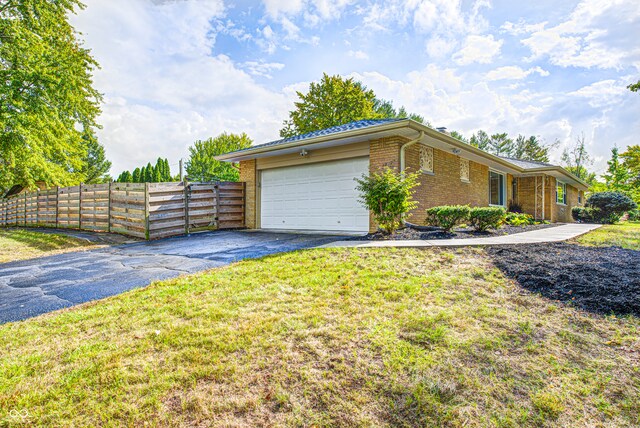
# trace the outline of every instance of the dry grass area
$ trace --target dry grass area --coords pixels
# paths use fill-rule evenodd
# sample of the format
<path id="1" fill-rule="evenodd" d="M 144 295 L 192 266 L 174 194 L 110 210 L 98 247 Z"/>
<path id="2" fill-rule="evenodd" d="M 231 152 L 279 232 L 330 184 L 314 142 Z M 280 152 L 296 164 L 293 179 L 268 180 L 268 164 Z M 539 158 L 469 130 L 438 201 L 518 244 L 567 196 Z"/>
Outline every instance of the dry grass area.
<path id="1" fill-rule="evenodd" d="M 29 230 L 9 228 L 0 228 L 0 263 L 4 263 L 14 261 L 34 258 L 83 249 L 96 246 L 95 244 L 82 239 L 60 234 L 42 233 Z"/>
<path id="2" fill-rule="evenodd" d="M 612 225 L 605 225 L 594 231 L 582 236 L 578 237 L 575 241 L 581 245 L 594 246 L 617 246 L 628 249 L 635 250 L 640 250 L 640 222 L 636 221 L 627 221 Z"/>
<path id="3" fill-rule="evenodd" d="M 326 249 L 303 251 L 242 262 L 202 274 L 162 282 L 112 298 L 17 323 L 0 326 L 0 424 L 22 426 L 453 426 L 457 427 L 588 426 L 632 427 L 640 425 L 640 319 L 633 317 L 602 317 L 570 308 L 522 290 L 502 276 L 482 250 Z"/>

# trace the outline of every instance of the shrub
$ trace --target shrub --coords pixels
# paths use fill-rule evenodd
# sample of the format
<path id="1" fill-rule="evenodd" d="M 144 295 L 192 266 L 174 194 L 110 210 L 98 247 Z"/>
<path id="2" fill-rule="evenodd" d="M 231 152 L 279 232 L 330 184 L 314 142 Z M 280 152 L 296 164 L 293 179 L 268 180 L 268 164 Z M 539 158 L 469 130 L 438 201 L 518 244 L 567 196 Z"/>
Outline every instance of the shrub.
<path id="1" fill-rule="evenodd" d="M 628 220 L 633 221 L 639 221 L 640 219 L 640 210 L 636 209 L 635 209 L 628 212 Z"/>
<path id="2" fill-rule="evenodd" d="M 418 173 L 408 174 L 402 174 L 387 168 L 382 172 L 369 175 L 363 175 L 361 179 L 357 179 L 357 189 L 360 193 L 360 202 L 371 211 L 382 232 L 391 234 L 401 226 L 403 215 L 418 206 L 412 198 L 414 187 L 418 186 Z"/>
<path id="3" fill-rule="evenodd" d="M 437 226 L 443 228 L 445 232 L 452 231 L 453 227 L 469 218 L 470 211 L 470 207 L 466 205 L 457 205 L 453 206 L 440 206 L 431 208 L 427 210 L 427 224 Z"/>
<path id="4" fill-rule="evenodd" d="M 523 209 L 521 204 L 512 200 L 509 200 L 508 205 L 508 209 L 507 207 L 508 212 L 513 213 L 523 213 Z"/>
<path id="5" fill-rule="evenodd" d="M 504 222 L 512 226 L 518 226 L 531 225 L 535 224 L 535 219 L 530 215 L 525 213 L 511 212 L 507 212 Z"/>
<path id="6" fill-rule="evenodd" d="M 591 214 L 594 222 L 610 224 L 617 222 L 625 212 L 633 210 L 637 208 L 637 204 L 628 196 L 620 192 L 599 192 L 591 195 L 587 200 L 585 206 L 592 209 Z"/>
<path id="7" fill-rule="evenodd" d="M 476 231 L 485 231 L 490 228 L 496 229 L 504 222 L 506 215 L 505 209 L 501 207 L 476 207 L 471 209 L 469 217 L 471 226 L 475 228 Z"/>
<path id="8" fill-rule="evenodd" d="M 571 212 L 573 219 L 579 222 L 586 223 L 593 221 L 592 209 L 588 207 L 573 207 Z"/>

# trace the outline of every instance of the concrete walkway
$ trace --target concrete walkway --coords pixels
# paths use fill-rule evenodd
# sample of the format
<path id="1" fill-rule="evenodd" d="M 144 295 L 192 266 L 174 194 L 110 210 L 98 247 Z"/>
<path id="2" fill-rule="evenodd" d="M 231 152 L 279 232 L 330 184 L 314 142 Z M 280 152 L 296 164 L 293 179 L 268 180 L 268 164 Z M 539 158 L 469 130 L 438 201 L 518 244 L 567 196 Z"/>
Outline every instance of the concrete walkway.
<path id="1" fill-rule="evenodd" d="M 524 244 L 566 241 L 598 228 L 601 225 L 593 224 L 584 224 L 572 223 L 549 228 L 514 234 L 483 238 L 450 239 L 428 240 L 397 240 L 375 241 L 336 241 L 320 246 L 324 248 L 339 247 L 448 247 L 471 246 L 501 245 Z"/>

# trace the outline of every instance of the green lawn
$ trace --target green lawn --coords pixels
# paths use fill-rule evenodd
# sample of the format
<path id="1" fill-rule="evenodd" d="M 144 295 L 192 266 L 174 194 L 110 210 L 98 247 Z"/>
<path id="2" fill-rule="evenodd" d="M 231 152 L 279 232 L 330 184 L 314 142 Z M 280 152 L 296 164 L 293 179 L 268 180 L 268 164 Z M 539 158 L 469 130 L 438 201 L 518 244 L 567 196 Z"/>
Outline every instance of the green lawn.
<path id="1" fill-rule="evenodd" d="M 12 261 L 28 259 L 54 254 L 82 249 L 96 245 L 85 240 L 59 234 L 41 233 L 34 231 L 10 228 L 0 228 L 0 263 L 4 263 Z"/>
<path id="2" fill-rule="evenodd" d="M 612 225 L 605 225 L 596 230 L 575 239 L 580 245 L 597 246 L 618 246 L 624 248 L 636 250 L 640 250 L 640 222 L 634 222 L 628 221 Z"/>
<path id="3" fill-rule="evenodd" d="M 473 426 L 638 426 L 640 422 L 640 319 L 596 316 L 529 294 L 504 278 L 481 249 L 440 250 L 436 249 L 316 249 L 246 261 L 205 273 L 162 282 L 115 297 L 17 323 L 0 326 L 0 424 L 26 426 Z"/>

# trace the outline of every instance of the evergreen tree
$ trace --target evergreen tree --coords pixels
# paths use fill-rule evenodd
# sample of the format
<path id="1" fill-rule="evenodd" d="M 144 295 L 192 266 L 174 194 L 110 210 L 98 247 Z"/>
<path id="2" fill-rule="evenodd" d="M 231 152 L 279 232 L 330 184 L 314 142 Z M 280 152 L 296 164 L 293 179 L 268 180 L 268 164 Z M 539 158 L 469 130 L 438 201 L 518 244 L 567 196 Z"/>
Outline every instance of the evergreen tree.
<path id="1" fill-rule="evenodd" d="M 141 172 L 140 168 L 135 168 L 132 174 L 132 182 L 137 183 L 138 183 L 142 182 L 141 177 Z"/>
<path id="2" fill-rule="evenodd" d="M 154 169 L 150 162 L 146 165 L 145 172 L 144 182 L 149 182 L 147 183 L 153 182 L 154 173 Z"/>

